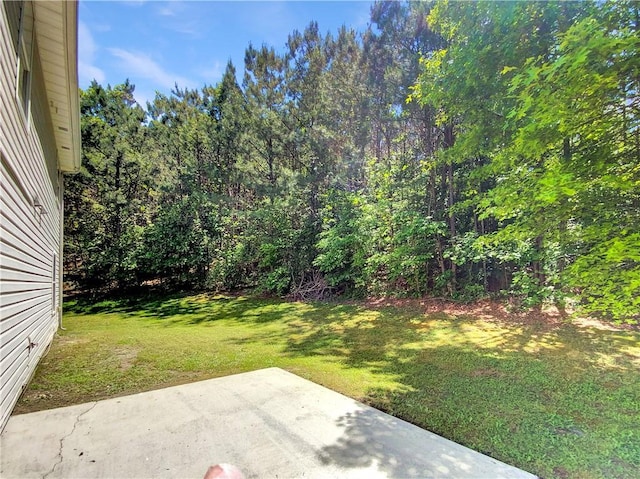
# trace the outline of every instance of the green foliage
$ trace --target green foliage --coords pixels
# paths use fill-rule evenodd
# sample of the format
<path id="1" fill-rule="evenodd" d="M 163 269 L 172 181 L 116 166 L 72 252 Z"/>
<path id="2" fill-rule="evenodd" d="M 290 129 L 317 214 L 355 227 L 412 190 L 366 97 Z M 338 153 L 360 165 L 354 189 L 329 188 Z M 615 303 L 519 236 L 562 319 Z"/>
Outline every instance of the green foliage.
<path id="1" fill-rule="evenodd" d="M 144 113 L 133 101 L 134 86 L 128 83 L 104 89 L 94 81 L 89 88 L 81 94 L 83 160 L 81 173 L 66 180 L 65 207 L 66 233 L 66 265 L 72 264 L 75 279 L 85 285 L 99 288 L 114 285 L 122 287 L 135 283 L 138 272 L 137 252 L 149 215 L 146 205 L 150 201 L 153 167 L 138 151 L 145 140 L 145 131 L 143 127 Z"/>
<path id="2" fill-rule="evenodd" d="M 614 318 L 632 318 L 638 314 L 636 275 L 640 264 L 630 256 L 621 257 L 604 253 L 620 240 L 633 252 L 634 244 L 621 239 L 638 232 L 637 186 L 638 130 L 638 104 L 629 98 L 637 88 L 638 58 L 637 5 L 632 2 L 572 3 L 466 3 L 437 1 L 429 17 L 430 23 L 447 40 L 447 46 L 423 56 L 423 71 L 413 89 L 412 98 L 439 109 L 439 122 L 455 121 L 460 125 L 455 153 L 463 156 L 484 155 L 490 160 L 487 179 L 493 178 L 496 184 L 483 192 L 475 206 L 481 220 L 497 221 L 496 239 L 508 243 L 531 245 L 527 254 L 497 252 L 496 260 L 512 262 L 509 291 L 521 297 L 526 306 L 552 299 L 560 302 L 565 294 L 575 295 L 588 311 L 602 311 Z M 535 35 L 520 36 L 525 31 Z"/>
<path id="3" fill-rule="evenodd" d="M 363 211 L 363 199 L 360 195 L 331 189 L 327 194 L 323 211 L 323 229 L 317 242 L 318 254 L 313 263 L 324 274 L 328 284 L 348 293 L 353 293 L 364 287 L 363 280 L 363 271 L 367 254 L 366 248 L 367 240 L 362 221 Z"/>
<path id="4" fill-rule="evenodd" d="M 612 318 L 617 321 L 627 321 L 632 323 L 638 316 L 640 309 L 640 234 L 635 233 L 618 236 L 610 240 L 602 242 L 586 254 L 581 255 L 569 268 L 566 275 L 569 282 L 578 288 L 580 298 L 587 302 L 583 308 L 589 312 L 602 314 Z"/>
<path id="5" fill-rule="evenodd" d="M 315 22 L 291 34 L 282 53 L 267 45 L 247 47 L 241 86 L 237 84 L 235 67 L 229 63 L 220 83 L 193 90 L 176 88 L 168 95 L 158 93 L 145 112 L 133 102 L 131 83 L 104 88 L 94 82 L 82 95 L 83 171 L 67 181 L 65 263 L 69 278 L 86 288 L 125 289 L 149 280 L 170 287 L 253 288 L 281 296 L 317 286 L 338 293 L 363 295 L 442 296 L 468 301 L 494 293 L 510 295 L 524 307 L 571 301 L 585 311 L 620 321 L 638 320 L 640 192 L 638 76 L 640 68 L 637 2 L 459 2 L 438 0 L 431 2 L 374 2 L 370 26 L 361 36 L 346 28 L 324 36 Z"/>
<path id="6" fill-rule="evenodd" d="M 145 270 L 151 278 L 170 279 L 180 285 L 201 286 L 207 277 L 207 270 L 212 258 L 212 245 L 216 232 L 215 224 L 211 224 L 211 218 L 207 218 L 206 212 L 211 210 L 211 205 L 192 197 L 187 197 L 162 208 L 154 223 L 147 228 L 144 246 Z"/>

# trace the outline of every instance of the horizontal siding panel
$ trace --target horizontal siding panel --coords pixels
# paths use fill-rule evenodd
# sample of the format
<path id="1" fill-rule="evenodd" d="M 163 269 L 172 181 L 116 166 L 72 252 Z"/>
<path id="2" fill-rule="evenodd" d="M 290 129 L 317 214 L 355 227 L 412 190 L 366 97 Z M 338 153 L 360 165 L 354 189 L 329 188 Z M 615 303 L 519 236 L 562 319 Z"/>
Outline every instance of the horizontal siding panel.
<path id="1" fill-rule="evenodd" d="M 53 188 L 48 168 L 44 167 L 36 170 L 32 169 L 26 172 L 31 175 L 39 175 L 41 184 L 38 188 L 29 190 L 25 184 L 18 186 L 9 175 L 8 171 L 4 171 L 8 178 L 7 184 L 2 186 L 7 190 L 7 194 L 11 194 L 11 190 L 13 190 L 12 198 L 20 198 L 25 202 L 20 204 L 31 217 L 35 217 L 35 211 L 33 205 L 33 200 L 36 195 L 45 209 L 46 213 L 42 219 L 46 221 L 46 216 L 59 209 L 56 199 L 56 189 Z"/>
<path id="2" fill-rule="evenodd" d="M 6 268 L 0 268 L 0 280 L 10 282 L 39 283 L 51 282 L 52 278 L 51 272 L 44 274 L 38 274 L 34 272 L 22 271 Z"/>
<path id="3" fill-rule="evenodd" d="M 14 376 L 18 373 L 19 375 L 20 369 L 26 370 L 28 363 L 29 351 L 25 344 L 25 348 L 20 348 L 16 357 L 12 358 L 11 362 L 7 359 L 8 360 L 3 360 L 0 366 L 4 372 L 3 377 L 3 381 L 7 381 L 4 383 L 8 385 L 10 376 Z M 19 362 L 16 368 L 16 360 L 20 361 Z"/>
<path id="4" fill-rule="evenodd" d="M 16 152 L 11 151 L 11 147 L 8 156 L 9 161 L 15 174 L 20 180 L 20 188 L 12 182 L 14 181 L 9 181 L 3 186 L 7 193 L 2 193 L 3 199 L 6 199 L 5 196 L 10 194 L 9 189 L 21 190 L 20 197 L 23 197 L 22 192 L 28 197 L 20 200 L 26 204 L 22 205 L 25 209 L 29 207 L 33 209 L 32 202 L 33 198 L 36 194 L 43 201 L 47 202 L 47 194 L 51 194 L 52 188 L 47 189 L 42 187 L 44 179 L 42 174 L 44 169 L 39 169 L 40 173 L 35 172 L 29 164 L 25 161 L 16 165 L 15 162 L 11 162 L 11 158 L 19 158 L 30 154 L 27 149 L 21 149 Z M 41 177 L 38 181 L 33 177 L 37 174 Z"/>
<path id="5" fill-rule="evenodd" d="M 9 196 L 6 188 L 2 188 L 2 194 L 8 194 L 3 199 L 2 204 L 2 216 L 7 220 L 12 222 L 15 227 L 14 231 L 32 240 L 42 239 L 53 236 L 51 230 L 47 230 L 50 226 L 51 221 L 45 218 L 48 214 L 42 215 L 42 221 L 38 222 L 37 216 L 40 216 L 31 205 L 19 205 L 15 199 Z"/>
<path id="6" fill-rule="evenodd" d="M 48 350 L 51 342 L 56 332 L 58 323 L 55 315 L 51 315 L 42 319 L 41 326 L 35 332 L 35 334 L 31 337 L 35 339 L 36 346 L 32 349 L 30 357 L 31 365 L 34 370 L 40 360 Z"/>
<path id="7" fill-rule="evenodd" d="M 23 329 L 38 318 L 50 317 L 51 313 L 51 303 L 49 299 L 38 303 L 30 309 L 21 311 L 21 312 L 8 319 L 3 320 L 0 324 L 0 330 L 8 343 L 11 337 L 12 338 L 20 334 Z"/>
<path id="8" fill-rule="evenodd" d="M 17 368 L 13 376 L 7 377 L 7 381 L 8 387 L 2 391 L 2 397 L 0 401 L 0 406 L 2 421 L 0 424 L 5 424 L 17 399 L 33 373 L 38 362 L 44 354 L 55 332 L 53 328 L 49 329 L 43 328 L 40 333 L 36 333 L 37 341 L 40 341 L 36 348 L 32 349 L 31 354 L 25 349 L 25 354 L 19 358 L 21 367 Z"/>
<path id="9" fill-rule="evenodd" d="M 57 316 L 52 314 L 50 301 L 45 301 L 40 303 L 29 309 L 15 316 L 6 322 L 11 323 L 13 319 L 21 317 L 21 321 L 16 321 L 12 328 L 5 328 L 4 322 L 2 323 L 3 329 L 2 333 L 5 341 L 0 347 L 1 355 L 4 358 L 11 357 L 13 350 L 20 349 L 23 342 L 26 348 L 28 338 L 35 343 L 40 344 L 42 338 L 39 338 L 43 331 L 48 331 L 57 327 Z"/>
<path id="10" fill-rule="evenodd" d="M 0 313 L 1 317 L 0 324 L 0 333 L 4 334 L 7 331 L 15 326 L 19 323 L 28 319 L 34 315 L 41 309 L 50 307 L 49 302 L 52 296 L 50 295 L 42 295 L 31 297 L 23 301 L 18 302 L 5 306 L 0 307 Z"/>
<path id="11" fill-rule="evenodd" d="M 3 282 L 0 286 L 0 295 L 22 292 L 31 291 L 46 291 L 50 290 L 50 282 L 43 282 L 39 283 L 35 282 L 8 282 Z"/>
<path id="12" fill-rule="evenodd" d="M 2 93 L 0 95 L 3 101 L 3 116 L 7 115 L 4 105 L 8 102 L 9 95 L 7 95 L 6 90 L 11 89 L 14 84 L 15 69 L 10 69 L 8 64 L 11 62 L 2 62 L 0 73 L 0 84 L 3 89 Z M 4 138 L 3 141 L 4 144 Z"/>
<path id="13" fill-rule="evenodd" d="M 12 293 L 8 293 L 2 296 L 2 311 L 5 308 L 9 308 L 10 306 L 17 305 L 24 302 L 25 303 L 35 298 L 45 297 L 46 294 L 49 298 L 51 294 L 44 290 L 45 291 L 37 290 L 29 290 L 31 291 Z"/>
<path id="14" fill-rule="evenodd" d="M 30 341 L 38 345 L 38 339 L 43 329 L 48 330 L 51 326 L 50 318 L 43 310 L 40 313 L 32 318 L 32 322 L 21 324 L 19 328 L 14 328 L 6 333 L 7 337 L 7 341 L 0 346 L 0 356 L 4 358 L 15 358 L 15 351 L 20 351 L 27 349 Z M 5 369 L 9 368 L 11 361 L 7 359 L 3 361 L 1 374 L 4 374 Z"/>
<path id="15" fill-rule="evenodd" d="M 36 248 L 37 246 L 22 234 L 20 237 L 16 236 L 13 232 L 6 228 L 3 232 L 3 244 L 8 244 L 17 249 L 21 249 L 24 254 L 36 259 L 45 264 L 50 263 L 50 256 L 51 252 L 45 253 L 42 248 Z M 4 225 L 6 221 L 1 221 Z"/>
<path id="16" fill-rule="evenodd" d="M 11 60 L 1 62 L 0 67 L 0 88 L 2 88 L 2 91 L 0 91 L 0 97 L 4 99 L 8 97 L 7 93 L 11 90 L 13 85 L 15 85 L 15 75 L 16 71 L 15 66 L 13 59 L 9 59 Z M 0 52 L 3 56 L 3 58 L 7 58 L 4 54 L 6 52 Z"/>
<path id="17" fill-rule="evenodd" d="M 11 341 L 11 349 L 6 349 L 1 353 L 4 359 L 0 367 L 0 380 L 3 384 L 7 384 L 11 376 L 14 376 L 17 371 L 28 366 L 29 357 L 31 353 L 28 347 L 30 339 L 35 343 L 35 340 L 31 338 L 28 331 L 25 330 Z"/>
<path id="18" fill-rule="evenodd" d="M 57 212 L 57 208 L 52 207 L 47 200 L 43 197 L 41 192 L 20 188 L 8 179 L 3 182 L 2 189 L 2 198 L 3 212 L 9 217 L 8 213 L 10 210 L 13 214 L 13 219 L 16 224 L 22 224 L 21 230 L 24 232 L 31 232 L 38 233 L 45 232 L 44 228 L 53 226 L 52 218 Z M 40 202 L 45 208 L 43 215 L 37 211 L 32 201 L 36 195 Z"/>
<path id="19" fill-rule="evenodd" d="M 17 61 L 17 54 L 13 44 L 13 39 L 9 35 L 8 29 L 2 28 L 2 36 L 0 44 L 2 58 L 8 60 L 2 62 L 3 70 L 9 73 L 13 72 L 12 78 L 15 78 L 16 67 Z"/>
<path id="20" fill-rule="evenodd" d="M 4 359 L 1 365 L 0 380 L 1 384 L 6 384 L 10 383 L 10 378 L 23 370 L 27 369 L 29 357 L 28 338 L 26 335 L 23 343 L 18 347 L 14 347 Z"/>
<path id="21" fill-rule="evenodd" d="M 30 257 L 24 261 L 38 261 L 43 264 L 50 264 L 50 255 L 44 255 L 41 250 L 34 249 L 32 244 L 30 244 L 26 238 L 20 238 L 16 236 L 9 230 L 3 230 L 2 240 L 0 252 L 4 253 L 5 248 L 10 248 L 13 250 L 18 250 L 22 252 L 22 254 Z"/>
<path id="22" fill-rule="evenodd" d="M 30 274 L 34 274 L 43 277 L 52 277 L 52 273 L 51 268 L 47 269 L 44 267 L 36 266 L 21 259 L 14 258 L 6 255 L 6 251 L 3 251 L 4 254 L 0 262 L 0 277 L 5 277 L 1 272 L 2 271 L 6 270 L 9 275 L 15 273 L 8 273 L 12 271 Z"/>
<path id="23" fill-rule="evenodd" d="M 15 232 L 26 236 L 31 240 L 37 239 L 41 238 L 41 242 L 48 241 L 56 236 L 55 234 L 58 230 L 53 223 L 54 216 L 58 216 L 56 211 L 45 206 L 46 213 L 40 214 L 32 204 L 31 198 L 26 203 L 16 190 L 5 183 L 2 188 L 3 194 L 2 203 L 2 215 L 16 226 Z"/>
<path id="24" fill-rule="evenodd" d="M 23 137 L 23 141 L 18 143 L 12 142 L 7 143 L 5 152 L 8 162 L 16 177 L 20 179 L 22 189 L 28 192 L 30 201 L 36 193 L 50 209 L 55 206 L 55 189 L 48 174 L 44 174 L 46 169 L 42 148 L 36 135 L 37 129 L 32 124 L 27 132 L 20 111 L 16 110 L 15 114 L 8 117 L 10 124 L 2 123 L 10 128 L 1 128 L 8 131 L 4 134 L 6 138 Z M 9 102 L 9 106 L 13 106 L 17 107 L 17 102 Z"/>
<path id="25" fill-rule="evenodd" d="M 46 262 L 28 255 L 23 251 L 19 250 L 12 245 L 4 242 L 0 242 L 0 254 L 3 258 L 0 262 L 0 266 L 13 267 L 13 261 L 17 261 L 22 265 L 32 270 L 39 270 L 46 271 L 50 266 L 50 262 Z"/>
<path id="26" fill-rule="evenodd" d="M 1 425 L 5 424 L 10 415 L 15 402 L 21 393 L 29 378 L 30 374 L 29 374 L 27 358 L 24 359 L 24 367 L 22 371 L 10 378 L 8 378 L 8 387 L 3 392 L 0 404 L 1 418 Z"/>
<path id="27" fill-rule="evenodd" d="M 49 171 L 45 161 L 42 146 L 39 141 L 36 145 L 30 145 L 34 151 L 29 154 L 39 157 L 43 159 L 39 165 L 28 164 L 28 168 L 25 170 L 27 175 L 32 175 L 33 183 L 31 194 L 29 199 L 33 200 L 33 194 L 37 194 L 41 202 L 45 207 L 48 215 L 52 215 L 55 212 L 60 210 L 56 200 L 58 188 L 57 185 L 57 174 L 55 178 L 56 184 L 54 188 L 53 180 L 49 174 Z M 33 130 L 37 131 L 34 124 Z"/>

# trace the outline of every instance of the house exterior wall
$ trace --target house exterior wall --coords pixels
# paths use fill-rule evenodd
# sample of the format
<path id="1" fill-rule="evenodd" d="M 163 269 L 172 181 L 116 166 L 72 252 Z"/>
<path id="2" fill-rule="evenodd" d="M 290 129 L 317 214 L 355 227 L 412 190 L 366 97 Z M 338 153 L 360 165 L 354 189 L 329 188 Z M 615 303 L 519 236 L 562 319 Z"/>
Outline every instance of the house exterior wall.
<path id="1" fill-rule="evenodd" d="M 39 48 L 34 35 L 29 74 L 29 99 L 26 109 L 23 97 L 19 95 L 21 69 L 16 34 L 15 3 L 4 1 L 0 11 L 0 161 L 0 411 L 0 431 L 4 426 L 15 404 L 51 341 L 60 321 L 61 307 L 60 303 L 61 199 L 62 176 L 58 171 L 58 163 L 54 134 L 40 62 Z"/>

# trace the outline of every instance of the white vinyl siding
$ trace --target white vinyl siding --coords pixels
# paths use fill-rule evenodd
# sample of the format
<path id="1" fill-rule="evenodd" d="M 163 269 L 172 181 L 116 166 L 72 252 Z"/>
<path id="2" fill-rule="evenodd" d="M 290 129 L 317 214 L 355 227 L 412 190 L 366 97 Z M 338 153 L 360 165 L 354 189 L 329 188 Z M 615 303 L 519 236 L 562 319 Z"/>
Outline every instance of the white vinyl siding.
<path id="1" fill-rule="evenodd" d="M 0 360 L 0 431 L 4 426 L 11 411 L 51 341 L 59 323 L 60 299 L 56 292 L 60 290 L 60 208 L 56 152 L 52 139 L 54 135 L 46 108 L 47 100 L 42 81 L 37 45 L 34 46 L 33 55 L 30 101 L 31 114 L 24 115 L 17 89 L 19 63 L 10 26 L 14 23 L 8 21 L 6 13 L 12 11 L 3 5 L 0 9 L 1 19 L 0 53 L 1 57 L 0 84 L 0 212 Z"/>
<path id="2" fill-rule="evenodd" d="M 31 1 L 22 1 L 21 8 L 19 29 L 18 52 L 17 89 L 17 94 L 21 103 L 26 122 L 28 123 L 30 116 L 31 89 L 33 58 L 34 28 L 33 7 Z"/>

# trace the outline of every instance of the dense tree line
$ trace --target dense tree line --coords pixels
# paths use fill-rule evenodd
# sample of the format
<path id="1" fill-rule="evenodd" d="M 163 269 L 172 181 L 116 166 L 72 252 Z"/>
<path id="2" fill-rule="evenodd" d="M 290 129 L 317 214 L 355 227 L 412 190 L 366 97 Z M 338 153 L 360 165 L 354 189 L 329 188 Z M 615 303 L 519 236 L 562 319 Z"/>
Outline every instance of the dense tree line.
<path id="1" fill-rule="evenodd" d="M 241 84 L 231 62 L 219 84 L 194 90 L 176 88 L 168 95 L 158 94 L 144 111 L 133 99 L 133 84 L 103 87 L 95 82 L 81 94 L 83 170 L 68 180 L 65 203 L 67 276 L 84 288 L 124 288 L 155 281 L 169 287 L 248 288 L 302 298 L 318 298 L 332 294 L 420 296 L 428 295 L 470 300 L 490 294 L 506 294 L 528 307 L 551 301 L 562 307 L 569 298 L 586 310 L 617 319 L 635 318 L 640 308 L 640 5 L 635 2 L 438 2 L 377 2 L 371 8 L 371 26 L 362 35 L 344 27 L 335 34 L 322 35 L 316 22 L 289 35 L 285 50 L 248 45 Z"/>

